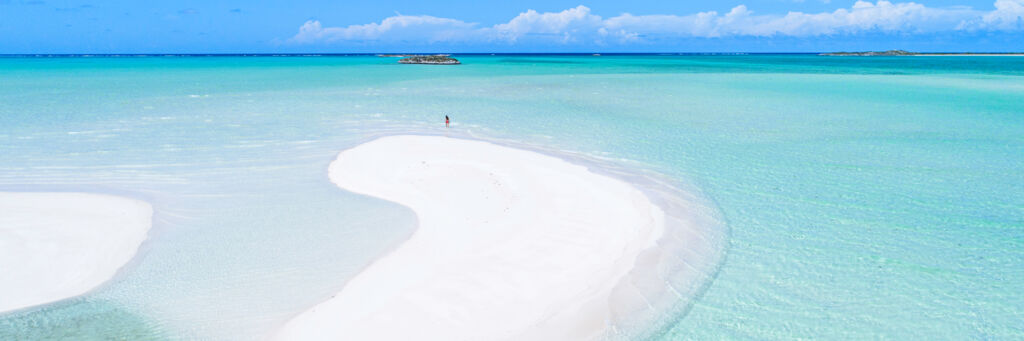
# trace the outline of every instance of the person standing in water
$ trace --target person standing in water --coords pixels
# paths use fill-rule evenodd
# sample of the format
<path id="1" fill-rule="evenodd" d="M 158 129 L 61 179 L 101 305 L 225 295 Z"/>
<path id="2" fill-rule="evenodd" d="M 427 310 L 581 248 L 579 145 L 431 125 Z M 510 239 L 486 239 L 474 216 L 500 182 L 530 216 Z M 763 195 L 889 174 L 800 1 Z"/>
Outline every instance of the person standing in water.
<path id="1" fill-rule="evenodd" d="M 448 128 L 450 123 L 450 120 L 448 116 L 446 114 L 445 116 L 445 120 L 446 128 Z"/>

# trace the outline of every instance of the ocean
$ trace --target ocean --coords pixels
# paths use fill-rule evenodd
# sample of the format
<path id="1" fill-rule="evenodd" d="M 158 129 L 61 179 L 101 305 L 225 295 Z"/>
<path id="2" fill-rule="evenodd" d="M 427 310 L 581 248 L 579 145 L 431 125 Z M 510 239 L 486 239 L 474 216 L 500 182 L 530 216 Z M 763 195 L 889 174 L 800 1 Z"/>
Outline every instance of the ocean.
<path id="1" fill-rule="evenodd" d="M 462 66 L 399 65 L 394 58 L 367 56 L 0 56 L 0 191 L 67 191 L 109 193 L 146 200 L 155 208 L 153 230 L 136 259 L 109 283 L 84 296 L 0 315 L 0 339 L 262 339 L 291 317 L 336 292 L 367 263 L 399 244 L 416 228 L 416 216 L 403 206 L 342 191 L 327 180 L 327 166 L 341 150 L 387 134 L 455 134 L 583 156 L 671 179 L 712 207 L 722 224 L 708 227 L 725 236 L 718 260 L 695 296 L 686 297 L 655 332 L 659 339 L 1024 339 L 1024 133 L 1024 57 L 828 57 L 813 55 L 456 55 Z M 453 129 L 444 130 L 444 115 L 452 117 Z"/>

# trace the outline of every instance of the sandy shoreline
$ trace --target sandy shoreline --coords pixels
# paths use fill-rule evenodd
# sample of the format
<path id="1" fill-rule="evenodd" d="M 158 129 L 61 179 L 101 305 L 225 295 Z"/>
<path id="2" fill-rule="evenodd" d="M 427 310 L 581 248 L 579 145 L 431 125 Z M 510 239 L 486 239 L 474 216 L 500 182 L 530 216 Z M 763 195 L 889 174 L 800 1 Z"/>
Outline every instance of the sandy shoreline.
<path id="1" fill-rule="evenodd" d="M 342 152 L 328 170 L 331 180 L 341 188 L 406 205 L 416 212 L 420 225 L 410 239 L 357 275 L 335 296 L 290 320 L 277 334 L 277 339 L 425 339 L 450 340 L 497 339 L 589 339 L 605 333 L 615 316 L 612 305 L 615 290 L 632 270 L 644 252 L 654 247 L 664 231 L 665 214 L 642 193 L 625 182 L 590 172 L 584 167 L 538 153 L 495 145 L 485 142 L 426 136 L 394 136 L 381 138 Z"/>
<path id="2" fill-rule="evenodd" d="M 32 193 L 0 192 L 0 270 L 0 313 L 51 302 L 83 294 L 109 280 L 119 269 L 133 258 L 151 226 L 152 208 L 149 204 L 141 201 L 113 196 L 81 193 Z"/>

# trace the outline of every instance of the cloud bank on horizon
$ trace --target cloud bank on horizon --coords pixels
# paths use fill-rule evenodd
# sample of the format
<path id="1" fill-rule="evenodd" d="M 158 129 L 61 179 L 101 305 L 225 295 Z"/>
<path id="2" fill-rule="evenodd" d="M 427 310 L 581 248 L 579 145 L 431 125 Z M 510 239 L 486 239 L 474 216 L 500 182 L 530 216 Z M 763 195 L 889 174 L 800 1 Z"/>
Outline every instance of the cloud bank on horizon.
<path id="1" fill-rule="evenodd" d="M 425 15 L 395 15 L 377 22 L 339 27 L 325 26 L 317 20 L 308 20 L 287 43 L 296 45 L 365 44 L 417 42 L 427 44 L 501 44 L 516 45 L 522 43 L 557 45 L 633 45 L 686 38 L 791 37 L 797 38 L 851 36 L 862 34 L 879 34 L 916 35 L 941 33 L 1024 32 L 1024 0 L 995 0 L 994 10 L 979 10 L 964 6 L 944 7 L 930 7 L 912 2 L 892 2 L 880 0 L 875 3 L 859 0 L 850 8 L 841 8 L 831 12 L 812 13 L 792 12 L 784 14 L 757 14 L 742 4 L 725 13 L 711 11 L 685 15 L 664 14 L 650 15 L 634 15 L 627 13 L 607 18 L 593 14 L 589 8 L 582 5 L 559 12 L 538 12 L 530 9 L 504 23 L 488 26 L 452 18 L 444 18 Z"/>

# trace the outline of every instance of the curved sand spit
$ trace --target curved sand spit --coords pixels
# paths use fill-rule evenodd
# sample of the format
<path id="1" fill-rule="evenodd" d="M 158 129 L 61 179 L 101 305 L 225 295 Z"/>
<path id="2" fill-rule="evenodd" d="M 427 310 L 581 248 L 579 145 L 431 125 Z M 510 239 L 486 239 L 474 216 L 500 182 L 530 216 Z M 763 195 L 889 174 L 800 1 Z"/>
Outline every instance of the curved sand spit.
<path id="1" fill-rule="evenodd" d="M 603 334 L 614 314 L 610 305 L 616 285 L 635 267 L 642 252 L 654 246 L 664 229 L 665 214 L 639 190 L 622 181 L 590 172 L 587 168 L 541 154 L 482 142 L 429 136 L 394 136 L 378 139 L 342 152 L 329 168 L 329 178 L 341 188 L 405 205 L 417 213 L 420 225 L 411 238 L 355 276 L 338 294 L 289 321 L 277 334 L 278 339 L 304 340 L 327 339 L 368 340 L 487 340 L 510 339 L 551 340 L 589 339 Z"/>
<path id="2" fill-rule="evenodd" d="M 80 193 L 14 193 L 0 192 L 0 279 L 0 312 L 33 306 L 83 294 L 108 280 L 135 255 L 140 244 L 145 240 L 151 224 L 152 209 L 149 204 L 141 201 L 111 196 Z"/>

